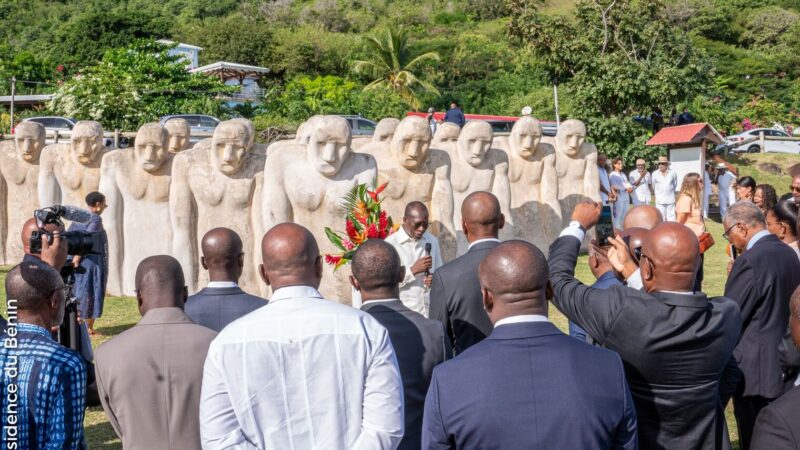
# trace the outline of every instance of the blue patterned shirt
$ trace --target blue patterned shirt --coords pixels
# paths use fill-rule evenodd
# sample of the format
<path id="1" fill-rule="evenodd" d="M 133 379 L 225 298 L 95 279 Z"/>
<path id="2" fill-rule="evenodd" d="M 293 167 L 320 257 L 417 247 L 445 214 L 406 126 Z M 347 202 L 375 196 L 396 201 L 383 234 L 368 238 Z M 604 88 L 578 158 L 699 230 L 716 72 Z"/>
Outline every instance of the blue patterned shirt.
<path id="1" fill-rule="evenodd" d="M 15 448 L 8 445 L 15 441 L 18 449 L 85 449 L 83 426 L 85 408 L 86 380 L 87 370 L 83 359 L 75 352 L 58 344 L 45 328 L 20 322 L 16 327 L 16 336 L 8 329 L 3 333 L 0 348 L 0 365 L 3 369 L 2 380 L 0 384 L 2 400 L 2 439 L 7 448 Z M 16 346 L 12 344 L 16 338 Z"/>

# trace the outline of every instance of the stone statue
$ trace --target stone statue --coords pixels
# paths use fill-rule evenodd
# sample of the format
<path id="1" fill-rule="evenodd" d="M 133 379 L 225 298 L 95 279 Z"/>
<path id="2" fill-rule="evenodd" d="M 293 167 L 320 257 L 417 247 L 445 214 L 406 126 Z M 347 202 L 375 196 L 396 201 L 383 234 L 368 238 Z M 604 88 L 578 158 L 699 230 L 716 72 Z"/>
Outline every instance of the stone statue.
<path id="1" fill-rule="evenodd" d="M 337 230 L 344 230 L 345 224 L 340 206 L 343 199 L 354 186 L 361 183 L 370 185 L 377 175 L 376 163 L 371 155 L 351 152 L 351 131 L 345 119 L 335 116 L 324 116 L 314 125 L 308 146 L 284 147 L 269 153 L 266 161 L 264 189 L 262 199 L 263 227 L 268 230 L 275 225 L 285 222 L 294 222 L 305 226 L 313 233 L 323 254 L 337 252 L 329 242 L 324 232 L 325 226 Z M 352 295 L 347 277 L 349 271 L 345 266 L 334 273 L 330 265 L 324 263 L 324 273 L 320 291 L 329 299 L 347 303 Z"/>
<path id="2" fill-rule="evenodd" d="M 552 145 L 542 142 L 542 127 L 538 120 L 529 116 L 523 116 L 514 125 L 509 136 L 495 138 L 495 146 L 505 151 L 509 160 L 509 177 L 511 192 L 511 216 L 517 238 L 525 240 L 535 245 L 546 254 L 551 243 L 556 239 L 562 228 L 561 211 L 558 199 L 558 181 L 556 175 L 556 159 L 555 150 Z"/>
<path id="3" fill-rule="evenodd" d="M 252 294 L 264 294 L 265 290 L 256 270 L 260 262 L 260 240 L 264 232 L 261 224 L 260 203 L 265 155 L 247 150 L 249 131 L 242 121 L 224 121 L 215 128 L 210 149 L 191 149 L 176 155 L 172 167 L 172 185 L 170 190 L 169 207 L 173 233 L 172 253 L 182 265 L 189 289 L 193 292 L 207 284 L 208 272 L 199 270 L 199 254 L 200 242 L 204 233 L 212 228 L 225 227 L 232 229 L 242 238 L 246 261 L 240 281 L 241 288 Z"/>
<path id="4" fill-rule="evenodd" d="M 376 125 L 376 127 L 372 136 L 363 136 L 353 137 L 352 142 L 352 147 L 354 150 L 358 150 L 362 147 L 370 143 L 377 142 L 383 142 L 387 143 L 391 141 L 397 127 L 400 122 L 399 119 L 389 117 L 381 119 Z"/>
<path id="5" fill-rule="evenodd" d="M 169 152 L 175 154 L 190 148 L 191 129 L 187 121 L 181 118 L 171 118 L 164 124 L 169 136 Z"/>
<path id="6" fill-rule="evenodd" d="M 578 120 L 570 119 L 561 123 L 555 139 L 556 161 L 556 171 L 558 179 L 558 196 L 562 213 L 562 225 L 566 226 L 577 203 L 583 200 L 590 199 L 594 201 L 600 201 L 599 188 L 599 175 L 597 167 L 597 150 L 594 145 L 585 142 L 586 130 L 584 123 Z"/>
<path id="7" fill-rule="evenodd" d="M 492 192 L 499 200 L 502 211 L 506 218 L 506 225 L 501 231 L 501 239 L 509 239 L 514 237 L 512 218 L 510 211 L 510 187 L 508 175 L 508 157 L 503 151 L 492 147 L 493 135 L 493 130 L 487 122 L 479 120 L 471 120 L 464 127 L 459 135 L 455 148 L 450 150 L 450 155 L 452 162 L 451 180 L 454 193 L 454 223 L 460 230 L 461 222 L 461 205 L 466 196 L 475 191 L 485 191 Z M 457 245 L 458 255 L 465 253 L 469 245 L 461 230 L 457 234 Z"/>
<path id="8" fill-rule="evenodd" d="M 23 223 L 32 216 L 33 211 L 39 207 L 37 185 L 38 181 L 40 157 L 46 138 L 45 129 L 41 124 L 33 122 L 23 122 L 17 125 L 13 141 L 4 141 L 0 147 L 0 264 L 18 264 L 24 255 L 20 239 Z"/>
<path id="9" fill-rule="evenodd" d="M 426 119 L 415 116 L 409 116 L 400 121 L 390 142 L 375 141 L 363 147 L 360 152 L 371 154 L 375 159 L 378 167 L 378 184 L 389 183 L 385 191 L 382 206 L 396 222 L 401 222 L 406 204 L 415 201 L 421 201 L 426 204 L 430 213 L 431 232 L 438 236 L 443 257 L 446 261 L 455 257 L 455 228 L 453 222 L 453 193 L 450 177 L 451 166 L 450 157 L 445 151 L 430 148 L 431 132 Z"/>
<path id="10" fill-rule="evenodd" d="M 96 121 L 79 121 L 72 130 L 71 140 L 70 144 L 55 144 L 46 146 L 41 154 L 38 184 L 39 204 L 44 207 L 60 204 L 71 205 L 81 207 L 85 207 L 85 198 L 88 193 L 98 190 L 99 185 L 101 160 L 105 154 L 111 151 L 103 145 L 103 127 Z"/>
<path id="11" fill-rule="evenodd" d="M 456 124 L 449 122 L 443 122 L 437 126 L 435 133 L 432 140 L 432 145 L 435 148 L 442 148 L 443 145 L 455 147 L 457 141 L 461 131 L 461 128 Z"/>
<path id="12" fill-rule="evenodd" d="M 103 216 L 104 228 L 108 236 L 109 266 L 107 289 L 112 295 L 135 295 L 135 272 L 140 262 L 146 257 L 171 253 L 172 230 L 170 221 L 169 198 L 172 163 L 174 154 L 169 151 L 170 137 L 167 129 L 156 123 L 147 123 L 137 131 L 134 149 L 108 152 L 102 159 L 99 191 L 105 195 L 108 206 Z"/>
<path id="13" fill-rule="evenodd" d="M 267 154 L 267 146 L 262 144 L 255 144 L 256 131 L 253 122 L 247 119 L 243 118 L 235 118 L 230 120 L 230 122 L 241 123 L 246 129 L 248 134 L 247 135 L 246 152 L 254 152 L 258 154 L 265 155 Z"/>

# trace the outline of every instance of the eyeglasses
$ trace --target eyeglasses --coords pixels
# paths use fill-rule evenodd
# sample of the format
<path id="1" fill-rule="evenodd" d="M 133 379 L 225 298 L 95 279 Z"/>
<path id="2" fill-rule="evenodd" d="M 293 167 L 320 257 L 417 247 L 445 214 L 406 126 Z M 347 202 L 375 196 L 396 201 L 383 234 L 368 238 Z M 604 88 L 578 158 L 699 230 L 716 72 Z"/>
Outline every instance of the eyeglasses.
<path id="1" fill-rule="evenodd" d="M 738 225 L 739 225 L 739 223 L 735 223 L 730 227 L 723 233 L 723 237 L 727 240 L 730 241 L 730 237 L 729 234 L 732 229 Z"/>
<path id="2" fill-rule="evenodd" d="M 800 186 L 791 186 L 792 193 L 793 192 L 800 192 Z"/>

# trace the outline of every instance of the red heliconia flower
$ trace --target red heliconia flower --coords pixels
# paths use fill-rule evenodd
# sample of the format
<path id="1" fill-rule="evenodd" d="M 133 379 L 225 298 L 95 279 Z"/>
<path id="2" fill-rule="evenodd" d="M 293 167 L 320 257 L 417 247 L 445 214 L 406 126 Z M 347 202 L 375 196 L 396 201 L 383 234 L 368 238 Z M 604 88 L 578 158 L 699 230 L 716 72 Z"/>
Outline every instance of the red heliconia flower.
<path id="1" fill-rule="evenodd" d="M 351 220 L 347 219 L 346 222 L 346 232 L 348 236 L 351 240 L 356 239 L 357 235 L 357 231 L 354 224 Z"/>
<path id="2" fill-rule="evenodd" d="M 381 211 L 379 217 L 379 223 L 378 225 L 380 230 L 383 231 L 387 230 L 388 226 L 388 217 L 386 211 Z"/>
<path id="3" fill-rule="evenodd" d="M 385 182 L 385 183 L 378 187 L 375 191 L 371 191 L 367 190 L 367 193 L 371 198 L 374 202 L 378 202 L 378 196 L 384 191 L 388 184 L 388 182 Z"/>
<path id="4" fill-rule="evenodd" d="M 355 249 L 355 245 L 349 240 L 346 239 L 342 241 L 343 246 L 349 251 Z"/>
<path id="5" fill-rule="evenodd" d="M 343 256 L 337 256 L 325 254 L 325 262 L 330 265 L 334 265 L 338 264 L 341 260 Z"/>
<path id="6" fill-rule="evenodd" d="M 374 224 L 369 224 L 369 225 L 366 230 L 367 232 L 367 238 L 370 239 L 378 238 L 379 236 L 379 232 L 377 226 L 373 223 Z"/>

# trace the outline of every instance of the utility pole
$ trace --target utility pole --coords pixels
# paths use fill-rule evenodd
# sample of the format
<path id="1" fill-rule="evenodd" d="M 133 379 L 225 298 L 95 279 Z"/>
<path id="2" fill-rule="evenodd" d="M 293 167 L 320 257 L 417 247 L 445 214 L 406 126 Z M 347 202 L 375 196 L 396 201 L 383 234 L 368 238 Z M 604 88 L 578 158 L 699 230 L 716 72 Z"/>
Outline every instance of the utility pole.
<path id="1" fill-rule="evenodd" d="M 559 107 L 558 96 L 558 92 L 557 85 L 558 84 L 554 83 L 554 97 L 555 113 L 557 125 L 558 128 L 560 125 Z"/>
<path id="2" fill-rule="evenodd" d="M 14 112 L 15 100 L 16 80 L 15 76 L 12 76 L 11 81 L 11 92 L 10 115 L 10 130 L 11 134 L 15 134 L 14 125 Z"/>

